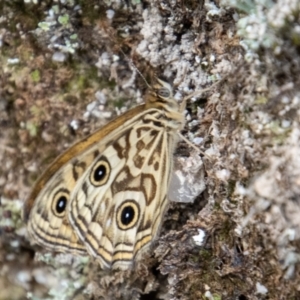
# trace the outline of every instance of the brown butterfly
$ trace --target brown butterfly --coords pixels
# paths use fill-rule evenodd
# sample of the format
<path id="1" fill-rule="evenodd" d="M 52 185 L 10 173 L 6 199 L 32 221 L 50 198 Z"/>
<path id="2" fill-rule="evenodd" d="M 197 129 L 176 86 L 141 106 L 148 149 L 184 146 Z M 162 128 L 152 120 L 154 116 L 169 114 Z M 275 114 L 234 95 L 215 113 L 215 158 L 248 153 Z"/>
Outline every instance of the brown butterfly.
<path id="1" fill-rule="evenodd" d="M 28 225 L 28 232 L 33 241 L 47 249 L 53 251 L 69 252 L 77 254 L 88 254 L 97 259 L 103 268 L 125 269 L 130 268 L 135 260 L 146 250 L 157 235 L 168 202 L 167 195 L 173 163 L 173 153 L 178 137 L 178 131 L 184 127 L 184 117 L 181 109 L 173 98 L 170 85 L 159 80 L 147 95 L 145 104 L 136 107 L 123 114 L 94 133 L 74 145 L 56 159 L 38 180 L 25 204 L 24 215 Z"/>

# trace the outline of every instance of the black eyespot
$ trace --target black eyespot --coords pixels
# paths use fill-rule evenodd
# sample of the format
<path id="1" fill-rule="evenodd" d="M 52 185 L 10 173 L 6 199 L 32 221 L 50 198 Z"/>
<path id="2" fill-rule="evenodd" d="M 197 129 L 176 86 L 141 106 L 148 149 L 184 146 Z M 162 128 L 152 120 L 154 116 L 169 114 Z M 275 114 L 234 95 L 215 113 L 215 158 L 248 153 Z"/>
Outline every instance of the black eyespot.
<path id="1" fill-rule="evenodd" d="M 123 208 L 121 214 L 121 220 L 122 224 L 126 226 L 131 223 L 134 218 L 135 213 L 134 209 L 130 206 L 127 206 Z"/>
<path id="2" fill-rule="evenodd" d="M 108 181 L 111 169 L 109 164 L 105 157 L 101 156 L 99 159 L 94 165 L 91 171 L 90 176 L 90 180 L 93 185 L 97 187 L 98 187 L 105 184 Z"/>
<path id="3" fill-rule="evenodd" d="M 104 179 L 102 178 L 105 178 L 107 172 L 106 171 L 106 166 L 105 166 L 101 164 L 102 165 L 99 165 L 94 171 L 94 175 L 93 173 L 94 179 L 97 183 L 98 182 L 102 180 Z"/>
<path id="4" fill-rule="evenodd" d="M 117 224 L 120 230 L 126 230 L 130 229 L 136 225 L 139 219 L 140 211 L 139 205 L 133 200 L 126 200 L 118 207 L 117 212 Z"/>
<path id="5" fill-rule="evenodd" d="M 52 211 L 55 216 L 60 217 L 64 216 L 68 201 L 70 192 L 66 189 L 60 189 L 60 190 L 56 192 L 53 198 L 52 207 Z"/>
<path id="6" fill-rule="evenodd" d="M 57 200 L 56 205 L 56 209 L 57 213 L 61 214 L 65 210 L 67 202 L 67 198 L 64 196 L 62 196 Z"/>

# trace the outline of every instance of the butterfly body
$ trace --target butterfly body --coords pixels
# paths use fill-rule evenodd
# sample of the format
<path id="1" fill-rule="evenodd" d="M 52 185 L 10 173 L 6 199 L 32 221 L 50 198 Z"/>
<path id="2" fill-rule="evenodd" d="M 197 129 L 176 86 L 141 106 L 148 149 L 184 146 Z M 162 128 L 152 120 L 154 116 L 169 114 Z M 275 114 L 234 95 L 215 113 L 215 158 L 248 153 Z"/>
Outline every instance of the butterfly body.
<path id="1" fill-rule="evenodd" d="M 159 85 L 153 89 L 146 99 L 146 103 L 129 111 L 70 148 L 55 161 L 45 172 L 36 184 L 24 207 L 24 216 L 27 221 L 29 235 L 36 242 L 49 250 L 82 254 L 87 253 L 96 259 L 103 267 L 125 269 L 130 268 L 135 260 L 148 248 L 156 236 L 160 226 L 163 214 L 167 205 L 167 194 L 172 168 L 173 152 L 177 142 L 177 131 L 183 128 L 184 122 L 183 114 L 179 111 L 178 104 L 173 99 L 169 85 L 159 81 Z"/>

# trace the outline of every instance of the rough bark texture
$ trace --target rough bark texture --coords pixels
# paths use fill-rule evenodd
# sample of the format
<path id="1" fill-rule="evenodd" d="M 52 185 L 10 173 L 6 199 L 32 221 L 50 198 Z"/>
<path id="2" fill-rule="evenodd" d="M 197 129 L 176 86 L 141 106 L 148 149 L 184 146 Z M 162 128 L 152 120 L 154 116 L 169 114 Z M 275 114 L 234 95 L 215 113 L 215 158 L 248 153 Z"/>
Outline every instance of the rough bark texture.
<path id="1" fill-rule="evenodd" d="M 0 155 L 1 159 L 0 176 L 1 199 L 0 212 L 0 299 L 47 299 L 299 299 L 300 219 L 300 92 L 299 85 L 300 63 L 300 5 L 298 0 L 259 1 L 245 2 L 234 0 L 214 1 L 95 1 L 22 1 L 0 0 Z M 56 156 L 72 144 L 123 111 L 140 103 L 147 87 L 139 71 L 149 83 L 155 75 L 173 84 L 176 98 L 181 98 L 219 82 L 209 90 L 190 99 L 187 108 L 187 124 L 183 134 L 201 150 L 206 190 L 191 203 L 172 203 L 164 218 L 160 237 L 148 257 L 138 263 L 135 270 L 124 272 L 101 271 L 97 265 L 86 258 L 73 257 L 65 254 L 50 255 L 31 246 L 26 235 L 26 228 L 21 218 L 22 204 L 37 177 Z M 178 158 L 192 157 L 193 149 L 182 141 L 174 155 Z"/>

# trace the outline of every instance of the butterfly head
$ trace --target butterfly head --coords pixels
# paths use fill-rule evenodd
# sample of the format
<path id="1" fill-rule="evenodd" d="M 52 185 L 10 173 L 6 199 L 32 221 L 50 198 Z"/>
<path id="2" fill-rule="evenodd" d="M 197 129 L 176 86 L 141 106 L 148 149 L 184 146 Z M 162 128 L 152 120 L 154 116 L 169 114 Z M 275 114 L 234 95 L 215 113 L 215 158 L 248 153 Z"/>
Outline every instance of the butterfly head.
<path id="1" fill-rule="evenodd" d="M 151 88 L 146 96 L 146 107 L 149 108 L 154 108 L 163 109 L 168 111 L 172 110 L 173 111 L 178 111 L 178 103 L 174 100 L 171 85 L 159 79 L 157 79 L 157 83 Z"/>

